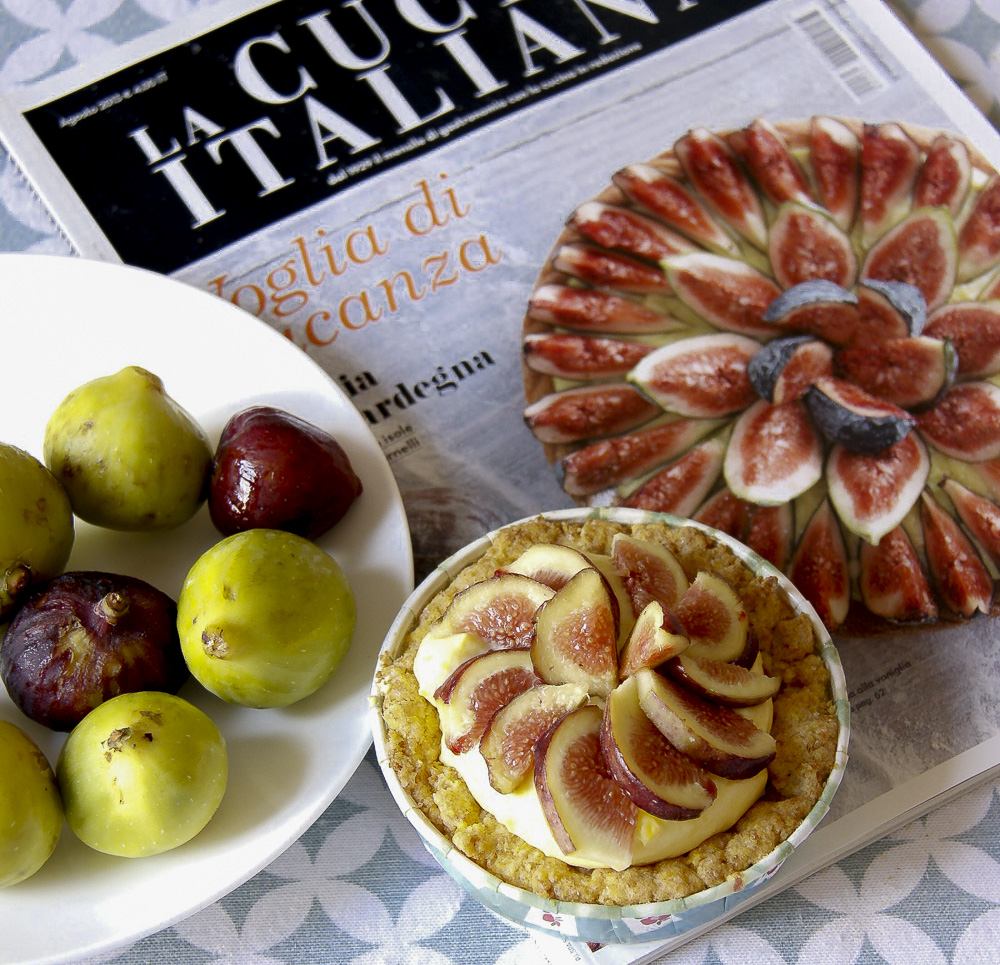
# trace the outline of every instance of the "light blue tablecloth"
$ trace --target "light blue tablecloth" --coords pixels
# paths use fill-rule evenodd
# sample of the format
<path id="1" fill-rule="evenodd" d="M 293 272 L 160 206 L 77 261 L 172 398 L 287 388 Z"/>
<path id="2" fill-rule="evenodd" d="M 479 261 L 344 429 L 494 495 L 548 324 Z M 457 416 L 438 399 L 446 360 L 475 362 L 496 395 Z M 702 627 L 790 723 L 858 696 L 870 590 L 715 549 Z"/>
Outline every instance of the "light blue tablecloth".
<path id="1" fill-rule="evenodd" d="M 514 965 L 538 956 L 527 949 L 525 933 L 500 922 L 463 895 L 429 858 L 391 800 L 370 753 L 342 794 L 300 840 L 262 872 L 222 900 L 182 922 L 102 960 L 131 965 L 153 962 L 275 965 L 312 962 L 409 963 Z M 1000 786 L 987 785 L 852 856 L 668 956 L 676 963 L 888 963 L 996 962 L 1000 954 Z M 211 2 L 194 0 L 0 0 L 0 89 L 9 90 L 84 61 Z M 896 10 L 992 121 L 1000 126 L 1000 0 L 894 0 Z M 69 253 L 46 214 L 7 161 L 0 158 L 0 250 Z"/>

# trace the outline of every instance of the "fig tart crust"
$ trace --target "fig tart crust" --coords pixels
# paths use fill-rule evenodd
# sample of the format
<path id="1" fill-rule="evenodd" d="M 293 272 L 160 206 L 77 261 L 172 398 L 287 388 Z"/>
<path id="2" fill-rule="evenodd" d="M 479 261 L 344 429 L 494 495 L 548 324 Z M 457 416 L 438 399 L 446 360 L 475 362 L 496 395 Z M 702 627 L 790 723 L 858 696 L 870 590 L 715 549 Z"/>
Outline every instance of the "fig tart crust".
<path id="1" fill-rule="evenodd" d="M 418 807 L 455 846 L 483 868 L 512 885 L 556 900 L 620 906 L 682 898 L 718 884 L 754 865 L 790 835 L 816 803 L 834 766 L 839 726 L 829 692 L 829 672 L 815 649 L 814 629 L 806 616 L 795 612 L 777 589 L 774 577 L 755 577 L 729 549 L 694 527 L 673 528 L 655 524 L 625 525 L 597 519 L 581 523 L 537 519 L 502 529 L 486 555 L 462 571 L 421 613 L 395 658 L 383 653 L 376 678 L 385 728 L 388 762 Z M 608 553 L 613 535 L 619 531 L 662 543 L 676 555 L 691 580 L 700 568 L 711 568 L 738 588 L 758 636 L 765 672 L 781 677 L 783 687 L 774 699 L 773 734 L 779 747 L 764 794 L 731 829 L 713 836 L 683 856 L 617 872 L 607 869 L 580 869 L 546 855 L 515 836 L 478 805 L 458 773 L 439 759 L 441 736 L 436 709 L 420 695 L 412 664 L 420 641 L 459 589 L 492 576 L 498 566 L 509 563 L 535 542 L 563 542 L 589 552 Z"/>

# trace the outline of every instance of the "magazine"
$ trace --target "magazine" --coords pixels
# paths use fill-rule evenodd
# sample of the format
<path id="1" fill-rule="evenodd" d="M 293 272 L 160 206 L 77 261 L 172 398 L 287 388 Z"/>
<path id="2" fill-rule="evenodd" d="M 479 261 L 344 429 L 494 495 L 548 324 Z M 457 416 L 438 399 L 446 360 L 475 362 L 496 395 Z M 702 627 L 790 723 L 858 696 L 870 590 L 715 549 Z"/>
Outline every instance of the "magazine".
<path id="1" fill-rule="evenodd" d="M 691 127 L 739 128 L 758 116 L 780 121 L 822 114 L 903 121 L 960 131 L 1000 167 L 1000 136 L 880 0 L 463 0 L 450 4 L 379 0 L 274 0 L 253 5 L 222 2 L 114 52 L 114 61 L 61 75 L 0 102 L 0 137 L 76 252 L 159 271 L 231 301 L 285 334 L 334 379 L 367 419 L 396 477 L 409 517 L 418 579 L 451 552 L 496 526 L 538 512 L 572 505 L 522 418 L 521 329 L 527 298 L 566 216 L 625 164 L 658 154 Z M 715 919 L 669 943 L 590 947 L 568 941 L 564 950 L 579 961 L 619 965 L 648 960 L 875 839 L 1000 769 L 1000 628 L 980 623 L 892 638 L 891 643 L 838 639 L 852 703 L 851 763 L 828 819 L 767 883 Z"/>

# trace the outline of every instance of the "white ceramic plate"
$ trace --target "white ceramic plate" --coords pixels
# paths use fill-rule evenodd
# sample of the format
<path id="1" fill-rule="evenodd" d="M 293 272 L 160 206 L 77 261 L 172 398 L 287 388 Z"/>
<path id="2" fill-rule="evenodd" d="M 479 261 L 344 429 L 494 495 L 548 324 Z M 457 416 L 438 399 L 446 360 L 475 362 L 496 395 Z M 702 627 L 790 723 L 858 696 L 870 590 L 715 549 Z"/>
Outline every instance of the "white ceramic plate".
<path id="1" fill-rule="evenodd" d="M 136 363 L 160 375 L 169 394 L 200 421 L 214 445 L 228 416 L 250 404 L 267 403 L 284 408 L 332 432 L 347 452 L 365 490 L 344 519 L 319 542 L 344 568 L 357 599 L 358 623 L 352 647 L 334 678 L 310 698 L 281 711 L 231 708 L 190 682 L 180 692 L 210 715 L 227 737 L 231 778 L 221 808 L 205 830 L 185 846 L 155 857 L 128 859 L 98 854 L 77 841 L 67 827 L 51 860 L 34 877 L 0 892 L 0 959 L 5 963 L 52 963 L 106 951 L 153 932 L 213 902 L 256 873 L 299 837 L 339 793 L 370 746 L 368 694 L 378 652 L 388 627 L 413 586 L 412 555 L 402 501 L 387 463 L 363 420 L 332 380 L 297 348 L 259 320 L 211 295 L 146 271 L 63 257 L 0 255 L 0 289 L 3 293 L 0 438 L 40 457 L 46 418 L 69 390 L 88 380 Z M 176 598 L 188 568 L 218 538 L 204 506 L 195 518 L 170 534 L 120 534 L 79 523 L 69 569 L 108 569 L 144 578 Z M 25 719 L 0 685 L 0 718 L 22 725 L 54 763 L 63 738 Z"/>

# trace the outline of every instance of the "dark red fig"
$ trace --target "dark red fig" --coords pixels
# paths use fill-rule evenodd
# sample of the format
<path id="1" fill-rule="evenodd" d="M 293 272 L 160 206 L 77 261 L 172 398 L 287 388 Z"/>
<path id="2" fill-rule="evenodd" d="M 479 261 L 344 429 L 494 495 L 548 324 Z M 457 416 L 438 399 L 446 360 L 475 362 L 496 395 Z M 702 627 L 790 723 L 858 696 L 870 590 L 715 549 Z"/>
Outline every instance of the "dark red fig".
<path id="1" fill-rule="evenodd" d="M 180 648 L 176 624 L 176 604 L 168 595 L 140 579 L 102 572 L 70 571 L 50 581 L 30 596 L 10 624 L 0 646 L 0 673 L 12 701 L 31 719 L 54 730 L 70 730 L 93 708 L 117 694 L 150 690 L 174 693 L 189 676 Z"/>
<path id="2" fill-rule="evenodd" d="M 913 201 L 914 207 L 935 206 L 945 206 L 953 218 L 957 215 L 970 187 L 972 171 L 971 159 L 966 144 L 958 138 L 942 134 L 935 139 L 927 153 L 915 185 Z"/>
<path id="3" fill-rule="evenodd" d="M 695 521 L 725 533 L 738 540 L 744 540 L 755 507 L 750 503 L 738 497 L 727 487 L 723 487 L 707 499 L 691 517 Z"/>
<path id="4" fill-rule="evenodd" d="M 743 541 L 764 559 L 783 572 L 791 555 L 792 541 L 794 530 L 794 504 L 790 502 L 773 506 L 761 506 L 755 508 Z"/>
<path id="5" fill-rule="evenodd" d="M 957 355 L 950 340 L 927 336 L 918 336 L 859 344 L 839 351 L 835 356 L 834 369 L 839 377 L 846 379 L 875 397 L 903 408 L 919 408 L 934 403 L 954 381 L 957 367 Z"/>
<path id="6" fill-rule="evenodd" d="M 828 279 L 815 279 L 800 283 L 784 291 L 768 305 L 763 316 L 764 321 L 788 332 L 797 332 L 811 335 L 834 345 L 847 345 L 857 337 L 860 324 L 857 295 Z"/>
<path id="7" fill-rule="evenodd" d="M 958 282 L 968 281 L 1000 263 L 1000 176 L 994 175 L 980 193 L 969 215 L 963 222 L 957 238 L 958 254 Z"/>
<path id="8" fill-rule="evenodd" d="M 268 406 L 255 406 L 234 415 L 224 427 L 214 456 L 208 502 L 212 522 L 225 536 L 256 527 L 288 531 L 315 540 L 340 521 L 364 489 L 343 447 L 324 430 L 286 411 Z"/>
<path id="9" fill-rule="evenodd" d="M 964 525 L 994 565 L 1000 565 L 1000 508 L 996 503 L 973 491 L 952 478 L 944 478 L 941 483 L 941 487 L 950 499 Z"/>
<path id="10" fill-rule="evenodd" d="M 912 202 L 912 192 L 920 169 L 921 157 L 919 148 L 898 123 L 889 122 L 878 125 L 865 125 L 862 138 L 861 167 L 860 217 L 862 228 L 862 240 L 866 247 L 909 210 Z"/>
<path id="11" fill-rule="evenodd" d="M 970 462 L 988 461 L 1000 457 L 1000 388 L 990 382 L 967 382 L 953 385 L 932 408 L 918 415 L 919 430 L 937 450 L 960 460 Z"/>
<path id="12" fill-rule="evenodd" d="M 853 384 L 833 377 L 821 377 L 804 396 L 809 412 L 818 427 L 830 440 L 852 451 L 867 454 L 878 454 L 906 436 L 914 426 L 914 417 L 900 407 L 876 398 Z"/>
<path id="13" fill-rule="evenodd" d="M 730 137 L 730 142 L 768 199 L 777 206 L 790 200 L 804 204 L 815 203 L 805 173 L 789 148 L 782 134 L 769 121 L 757 118 L 745 128 Z"/>
<path id="14" fill-rule="evenodd" d="M 926 302 L 920 289 L 905 282 L 867 278 L 861 280 L 858 289 L 858 304 L 860 323 L 856 341 L 860 344 L 870 344 L 875 341 L 921 335 L 926 319 Z"/>

